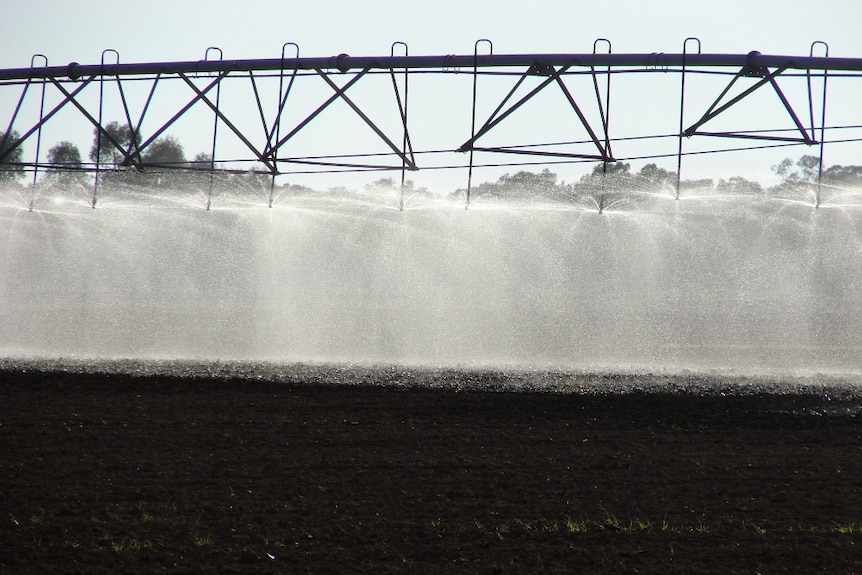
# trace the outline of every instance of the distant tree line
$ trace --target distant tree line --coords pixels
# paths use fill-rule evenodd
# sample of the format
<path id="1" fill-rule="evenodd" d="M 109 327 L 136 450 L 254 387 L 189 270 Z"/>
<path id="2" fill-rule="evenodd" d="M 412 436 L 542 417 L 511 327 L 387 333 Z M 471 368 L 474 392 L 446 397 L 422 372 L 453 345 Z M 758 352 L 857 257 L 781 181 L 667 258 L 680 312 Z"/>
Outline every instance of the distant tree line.
<path id="1" fill-rule="evenodd" d="M 653 163 L 646 164 L 637 172 L 633 172 L 629 163 L 623 161 L 594 166 L 592 172 L 571 183 L 558 182 L 556 174 L 545 168 L 540 172 L 519 171 L 512 175 L 505 174 L 495 182 L 481 183 L 471 189 L 471 198 L 487 198 L 511 200 L 526 199 L 539 199 L 553 201 L 569 201 L 588 196 L 594 197 L 640 190 L 645 191 L 676 190 L 677 173 L 662 168 Z M 680 192 L 712 192 L 716 193 L 769 195 L 805 192 L 818 182 L 819 159 L 815 156 L 805 155 L 795 162 L 788 157 L 772 168 L 773 172 L 783 179 L 777 185 L 765 187 L 758 182 L 737 175 L 716 181 L 709 179 L 681 180 Z M 834 165 L 822 171 L 821 182 L 826 186 L 862 187 L 862 166 Z M 466 189 L 458 189 L 451 195 L 463 198 L 466 193 Z"/>
<path id="2" fill-rule="evenodd" d="M 169 135 L 161 136 L 148 145 L 142 153 L 139 149 L 142 141 L 141 134 L 118 122 L 110 122 L 104 128 L 104 133 L 96 127 L 88 155 L 89 163 L 85 164 L 79 147 L 70 141 L 58 142 L 46 151 L 44 184 L 69 188 L 90 186 L 93 182 L 93 173 L 98 166 L 98 176 L 101 184 L 120 185 L 139 184 L 158 187 L 199 184 L 209 178 L 209 172 L 214 166 L 209 154 L 200 153 L 190 161 L 186 159 L 183 147 L 177 138 Z M 22 147 L 17 147 L 0 162 L 0 182 L 15 183 L 25 176 Z M 0 141 L 3 151 L 8 150 L 21 135 L 16 131 L 10 132 L 8 136 L 0 130 Z M 203 172 L 208 174 L 201 178 Z"/>

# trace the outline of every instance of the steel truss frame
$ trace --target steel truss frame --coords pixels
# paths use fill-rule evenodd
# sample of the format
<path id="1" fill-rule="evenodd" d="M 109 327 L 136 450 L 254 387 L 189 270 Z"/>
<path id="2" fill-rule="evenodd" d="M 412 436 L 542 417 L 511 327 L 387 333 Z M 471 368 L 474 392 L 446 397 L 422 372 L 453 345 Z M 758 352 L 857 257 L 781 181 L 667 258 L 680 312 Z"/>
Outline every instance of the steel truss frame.
<path id="1" fill-rule="evenodd" d="M 309 58 L 300 57 L 298 44 L 284 43 L 279 59 L 225 60 L 219 47 L 208 48 L 202 61 L 121 64 L 118 52 L 105 49 L 99 65 L 49 66 L 45 55 L 34 55 L 28 68 L 0 70 L 0 86 L 21 86 L 21 92 L 0 142 L 0 165 L 30 138 L 36 138 L 35 159 L 16 165 L 32 171 L 34 185 L 40 168 L 61 168 L 40 162 L 42 127 L 70 104 L 96 129 L 98 150 L 105 139 L 121 158 L 120 166 L 143 170 L 150 168 L 203 170 L 211 175 L 218 171 L 245 171 L 218 167 L 236 160 L 216 159 L 219 128 L 232 132 L 271 179 L 269 205 L 276 176 L 287 173 L 282 166 L 296 164 L 322 170 L 400 170 L 403 195 L 406 171 L 419 170 L 408 124 L 408 90 L 411 73 L 462 73 L 462 69 L 472 69 L 473 87 L 470 138 L 451 150 L 468 154 L 468 176 L 466 201 L 469 206 L 475 152 L 528 156 L 563 161 L 599 161 L 604 167 L 618 160 L 612 152 L 609 125 L 612 75 L 620 72 L 654 70 L 679 72 L 681 77 L 676 192 L 678 198 L 685 139 L 697 136 L 818 145 L 821 173 L 825 132 L 827 78 L 830 72 L 862 73 L 862 58 L 830 58 L 825 42 L 812 42 L 808 56 L 771 56 L 753 52 L 743 55 L 702 53 L 700 39 L 686 38 L 681 54 L 613 54 L 609 39 L 597 39 L 590 54 L 524 54 L 494 55 L 491 40 L 477 40 L 472 55 L 410 56 L 405 42 L 392 43 L 389 56 Z M 541 150 L 536 146 L 481 146 L 478 141 L 541 92 L 552 87 L 560 91 L 589 139 L 582 141 L 596 150 L 591 153 Z M 395 164 L 368 161 L 381 153 L 306 157 L 278 157 L 284 146 L 336 101 L 345 103 L 397 160 Z M 213 116 L 211 156 L 206 166 L 146 164 L 143 153 L 179 119 L 198 104 L 209 108 Z M 706 131 L 702 127 L 768 84 L 794 125 L 795 135 L 790 136 L 738 131 Z M 399 117 L 399 134 L 387 133 L 347 92 L 371 73 L 389 74 Z M 705 68 L 736 69 L 729 82 L 697 121 L 685 128 L 686 78 L 693 70 Z M 220 105 L 222 83 L 241 76 L 249 80 L 265 138 L 255 138 L 241 130 Z M 193 95 L 143 141 L 137 141 L 157 89 L 167 79 L 182 81 Z M 283 115 L 299 74 L 321 77 L 332 93 L 295 125 L 284 126 Z M 477 128 L 478 80 L 485 74 L 510 74 L 517 80 L 492 112 Z M 103 113 L 106 84 L 115 83 L 131 139 L 125 146 L 105 128 Z M 569 75 L 586 73 L 591 77 L 601 125 L 593 126 L 565 82 Z M 805 126 L 779 84 L 780 77 L 791 72 L 807 76 L 809 126 Z M 41 88 L 38 120 L 12 141 L 19 113 L 32 88 Z M 262 75 L 278 75 L 278 107 L 268 119 L 257 82 Z M 142 109 L 132 111 L 123 84 L 134 79 L 152 82 Z M 81 99 L 81 92 L 95 83 L 99 86 L 98 110 L 89 109 Z M 101 173 L 105 170 L 99 153 L 95 165 L 83 169 L 95 172 L 92 206 L 96 206 Z M 815 118 L 812 78 L 822 77 L 819 126 Z M 45 111 L 46 88 L 54 87 L 63 98 L 50 111 Z M 524 95 L 515 97 L 528 78 L 540 78 L 539 84 Z M 733 87 L 750 79 L 755 83 L 729 99 Z M 192 80 L 211 74 L 212 79 L 201 88 Z M 482 45 L 486 45 L 489 53 L 479 54 Z M 813 55 L 818 47 L 824 55 Z M 696 52 L 688 49 L 695 42 Z"/>

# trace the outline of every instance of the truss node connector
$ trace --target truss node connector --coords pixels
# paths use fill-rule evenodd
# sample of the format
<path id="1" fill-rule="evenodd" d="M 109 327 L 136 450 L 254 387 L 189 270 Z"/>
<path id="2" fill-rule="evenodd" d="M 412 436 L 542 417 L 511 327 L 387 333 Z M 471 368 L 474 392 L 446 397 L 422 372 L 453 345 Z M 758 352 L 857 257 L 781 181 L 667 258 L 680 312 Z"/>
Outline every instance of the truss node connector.
<path id="1" fill-rule="evenodd" d="M 768 76 L 769 72 L 765 66 L 756 65 L 749 62 L 744 66 L 740 72 L 740 75 L 748 77 L 755 77 L 764 78 Z M 748 53 L 749 59 L 762 54 L 758 51 L 752 51 Z"/>
<path id="2" fill-rule="evenodd" d="M 80 66 L 78 62 L 72 62 L 68 63 L 67 70 L 67 75 L 71 81 L 76 81 L 82 76 L 78 71 L 79 66 Z"/>
<path id="3" fill-rule="evenodd" d="M 335 57 L 335 64 L 334 68 L 338 70 L 339 72 L 344 73 L 348 72 L 351 68 L 349 61 L 350 57 L 347 53 L 342 53 Z"/>
<path id="4" fill-rule="evenodd" d="M 554 66 L 544 63 L 536 62 L 529 68 L 527 73 L 531 75 L 549 77 L 553 75 L 556 71 Z"/>

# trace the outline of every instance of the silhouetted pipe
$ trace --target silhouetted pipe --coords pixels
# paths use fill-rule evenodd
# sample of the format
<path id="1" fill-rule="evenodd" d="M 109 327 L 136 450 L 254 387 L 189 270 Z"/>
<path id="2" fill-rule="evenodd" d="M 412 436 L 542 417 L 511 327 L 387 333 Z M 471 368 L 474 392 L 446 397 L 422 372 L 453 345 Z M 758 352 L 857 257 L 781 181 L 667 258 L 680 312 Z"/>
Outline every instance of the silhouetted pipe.
<path id="1" fill-rule="evenodd" d="M 752 54 L 619 54 L 584 53 L 580 54 L 504 54 L 468 55 L 352 57 L 346 54 L 330 57 L 315 57 L 284 60 L 279 58 L 212 61 L 188 61 L 82 65 L 78 63 L 40 68 L 16 68 L 0 70 L 0 81 L 40 78 L 69 78 L 76 80 L 83 77 L 109 75 L 138 75 L 182 73 L 199 73 L 233 71 L 328 70 L 346 72 L 351 70 L 405 68 L 409 69 L 460 68 L 518 67 L 545 66 L 637 66 L 656 68 L 682 67 L 684 61 L 687 67 L 765 67 L 797 70 L 862 71 L 862 58 L 845 58 Z"/>

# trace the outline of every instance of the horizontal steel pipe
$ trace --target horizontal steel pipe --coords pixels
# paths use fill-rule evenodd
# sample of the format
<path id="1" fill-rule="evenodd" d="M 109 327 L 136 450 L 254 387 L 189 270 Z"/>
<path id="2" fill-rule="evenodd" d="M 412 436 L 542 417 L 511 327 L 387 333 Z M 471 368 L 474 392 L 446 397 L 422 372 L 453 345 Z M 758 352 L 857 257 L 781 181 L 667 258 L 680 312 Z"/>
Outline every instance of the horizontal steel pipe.
<path id="1" fill-rule="evenodd" d="M 346 72 L 350 70 L 375 69 L 424 69 L 489 68 L 500 67 L 527 68 L 535 66 L 538 71 L 549 66 L 596 67 L 617 67 L 628 66 L 657 68 L 696 67 L 764 67 L 797 70 L 862 71 L 862 58 L 843 58 L 773 55 L 765 55 L 754 52 L 747 54 L 668 54 L 661 53 L 639 54 L 519 54 L 467 55 L 354 57 L 344 54 L 328 57 L 258 59 L 101 64 L 85 65 L 74 63 L 62 66 L 16 68 L 0 70 L 0 81 L 52 78 L 58 79 L 65 78 L 75 79 L 92 76 L 128 76 L 158 74 L 179 74 L 212 73 L 228 71 L 328 70 Z"/>

